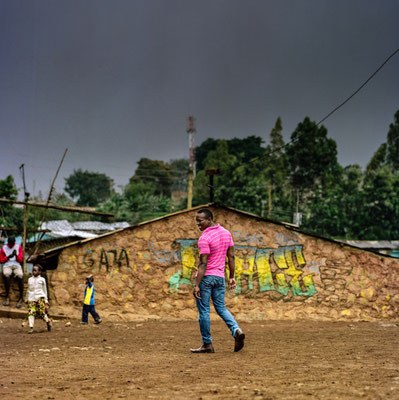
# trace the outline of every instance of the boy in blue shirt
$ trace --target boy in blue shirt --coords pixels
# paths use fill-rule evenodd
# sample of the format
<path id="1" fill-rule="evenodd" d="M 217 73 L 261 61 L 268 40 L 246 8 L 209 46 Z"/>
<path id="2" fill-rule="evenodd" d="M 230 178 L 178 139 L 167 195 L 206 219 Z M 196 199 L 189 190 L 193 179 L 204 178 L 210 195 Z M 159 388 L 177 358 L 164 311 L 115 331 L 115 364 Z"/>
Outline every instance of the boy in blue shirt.
<path id="1" fill-rule="evenodd" d="M 94 319 L 96 324 L 103 322 L 99 315 L 95 310 L 94 295 L 95 291 L 93 283 L 94 279 L 93 275 L 87 276 L 85 281 L 86 285 L 84 296 L 84 301 L 82 313 L 82 320 L 81 324 L 88 324 L 88 313 L 90 313 Z"/>

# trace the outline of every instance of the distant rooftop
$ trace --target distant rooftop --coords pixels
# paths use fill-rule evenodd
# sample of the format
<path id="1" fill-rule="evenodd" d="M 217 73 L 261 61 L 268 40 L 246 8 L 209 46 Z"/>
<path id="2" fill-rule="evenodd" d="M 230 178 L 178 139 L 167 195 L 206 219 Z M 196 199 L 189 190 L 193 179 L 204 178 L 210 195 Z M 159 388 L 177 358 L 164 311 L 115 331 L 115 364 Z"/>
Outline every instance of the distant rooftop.
<path id="1" fill-rule="evenodd" d="M 70 222 L 66 220 L 55 220 L 43 223 L 39 229 L 47 229 L 46 236 L 52 238 L 70 237 L 89 238 L 94 238 L 100 234 L 128 227 L 130 223 L 124 222 L 107 223 L 92 221 L 88 221 Z"/>

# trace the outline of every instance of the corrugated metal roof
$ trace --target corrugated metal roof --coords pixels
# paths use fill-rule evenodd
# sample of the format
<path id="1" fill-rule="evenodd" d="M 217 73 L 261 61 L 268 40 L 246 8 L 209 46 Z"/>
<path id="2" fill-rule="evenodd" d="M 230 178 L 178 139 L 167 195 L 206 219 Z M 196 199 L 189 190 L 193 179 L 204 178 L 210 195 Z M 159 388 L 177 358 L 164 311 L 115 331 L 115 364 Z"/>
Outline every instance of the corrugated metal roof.
<path id="1" fill-rule="evenodd" d="M 128 227 L 130 224 L 126 222 L 106 223 L 94 221 L 78 221 L 80 222 L 75 222 L 71 223 L 74 228 L 74 229 L 78 230 L 91 231 L 109 231 Z"/>
<path id="2" fill-rule="evenodd" d="M 375 240 L 371 241 L 351 240 L 342 240 L 341 242 L 345 243 L 346 244 L 363 249 L 389 250 L 392 250 L 399 249 L 399 241 L 395 241 L 381 240 L 379 241 Z"/>
<path id="3" fill-rule="evenodd" d="M 129 226 L 128 222 L 106 223 L 92 221 L 88 221 L 70 222 L 66 220 L 55 220 L 53 221 L 44 222 L 41 226 L 41 229 L 45 229 L 48 230 L 47 235 L 52 238 L 71 237 L 77 237 L 85 239 L 98 237 L 99 233 L 109 231 L 113 231 L 117 229 L 125 228 Z"/>

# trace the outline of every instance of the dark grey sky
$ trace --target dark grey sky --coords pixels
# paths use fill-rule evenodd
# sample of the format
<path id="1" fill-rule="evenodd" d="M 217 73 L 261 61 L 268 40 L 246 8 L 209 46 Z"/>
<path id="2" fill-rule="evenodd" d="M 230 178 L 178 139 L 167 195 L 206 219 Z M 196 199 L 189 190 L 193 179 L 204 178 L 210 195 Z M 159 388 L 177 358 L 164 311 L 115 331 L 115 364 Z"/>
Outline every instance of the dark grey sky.
<path id="1" fill-rule="evenodd" d="M 185 130 L 185 118 L 192 113 L 198 120 L 197 145 L 208 137 L 228 138 L 258 135 L 267 141 L 277 116 L 282 117 L 285 141 L 305 115 L 318 121 L 360 86 L 368 77 L 399 45 L 399 2 L 395 0 L 296 0 L 139 0 L 0 0 L 0 132 L 1 138 L 0 179 L 11 173 L 21 187 L 18 166 L 25 162 L 28 191 L 41 190 L 46 194 L 64 149 L 69 150 L 55 188 L 62 190 L 65 178 L 77 168 L 107 173 L 119 185 L 127 184 L 141 157 L 166 160 L 188 156 L 188 142 Z M 325 122 L 330 137 L 337 141 L 340 164 L 345 165 L 356 163 L 365 166 L 379 145 L 384 141 L 395 111 L 399 109 L 399 53 L 379 73 L 356 97 Z"/>

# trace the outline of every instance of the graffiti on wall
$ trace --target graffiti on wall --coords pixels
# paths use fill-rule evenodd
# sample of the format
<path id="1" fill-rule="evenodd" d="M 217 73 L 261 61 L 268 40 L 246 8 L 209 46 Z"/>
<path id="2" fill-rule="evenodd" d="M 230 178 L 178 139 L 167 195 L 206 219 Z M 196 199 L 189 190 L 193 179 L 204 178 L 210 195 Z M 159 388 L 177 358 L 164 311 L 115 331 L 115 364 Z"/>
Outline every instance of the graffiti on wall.
<path id="1" fill-rule="evenodd" d="M 232 232 L 233 241 L 249 244 L 247 243 L 255 243 L 258 245 L 266 246 L 266 244 L 261 234 L 262 233 L 257 232 L 253 234 L 249 233 L 245 231 L 239 231 L 237 230 Z"/>
<path id="2" fill-rule="evenodd" d="M 151 260 L 161 264 L 169 264 L 178 261 L 180 261 L 180 252 L 175 250 L 159 250 L 155 249 L 154 244 L 151 240 L 148 244 L 148 249 L 150 256 Z"/>
<path id="3" fill-rule="evenodd" d="M 236 294 L 239 294 L 254 290 L 254 282 L 258 281 L 258 292 L 275 291 L 286 297 L 290 292 L 295 296 L 312 296 L 317 292 L 314 285 L 313 278 L 314 273 L 303 274 L 306 263 L 303 253 L 303 246 L 297 244 L 289 246 L 282 246 L 276 249 L 242 245 L 235 246 L 235 260 L 236 268 L 235 275 L 237 286 Z M 193 284 L 196 268 L 196 258 L 198 258 L 198 250 L 195 246 L 196 240 L 190 239 L 177 241 L 180 245 L 180 251 L 181 269 L 169 279 L 171 293 L 177 291 L 180 284 Z M 226 265 L 226 276 L 228 276 L 228 268 Z M 272 263 L 274 267 L 272 271 Z"/>
<path id="4" fill-rule="evenodd" d="M 88 250 L 83 256 L 83 264 L 89 268 L 98 268 L 98 271 L 100 271 L 104 268 L 107 272 L 114 267 L 118 268 L 120 272 L 124 266 L 128 272 L 130 269 L 129 256 L 128 252 L 123 248 L 119 250 L 115 249 L 109 250 L 103 248 L 95 250 Z"/>
<path id="5" fill-rule="evenodd" d="M 294 233 L 290 234 L 284 233 L 277 233 L 275 236 L 275 244 L 278 246 L 287 246 L 299 244 L 298 236 Z"/>

